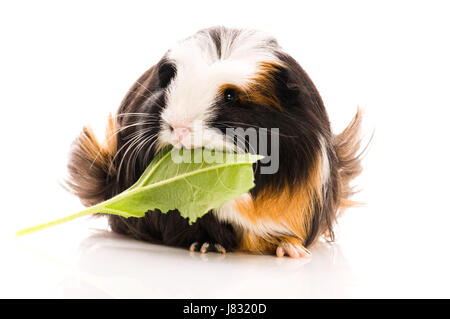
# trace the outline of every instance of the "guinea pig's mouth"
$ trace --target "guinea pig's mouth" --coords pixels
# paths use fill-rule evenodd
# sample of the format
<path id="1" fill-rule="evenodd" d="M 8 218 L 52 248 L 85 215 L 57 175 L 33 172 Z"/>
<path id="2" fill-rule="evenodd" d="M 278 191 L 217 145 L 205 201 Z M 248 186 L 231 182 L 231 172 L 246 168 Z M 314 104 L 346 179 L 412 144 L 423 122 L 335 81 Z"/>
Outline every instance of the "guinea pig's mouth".
<path id="1" fill-rule="evenodd" d="M 230 138 L 219 130 L 211 129 L 208 128 L 201 131 L 194 132 L 180 138 L 175 139 L 170 136 L 161 134 L 158 138 L 157 146 L 157 151 L 161 150 L 164 147 L 171 145 L 177 149 L 194 149 L 203 148 L 209 150 L 213 150 L 231 153 L 242 153 L 246 152 L 233 142 Z"/>

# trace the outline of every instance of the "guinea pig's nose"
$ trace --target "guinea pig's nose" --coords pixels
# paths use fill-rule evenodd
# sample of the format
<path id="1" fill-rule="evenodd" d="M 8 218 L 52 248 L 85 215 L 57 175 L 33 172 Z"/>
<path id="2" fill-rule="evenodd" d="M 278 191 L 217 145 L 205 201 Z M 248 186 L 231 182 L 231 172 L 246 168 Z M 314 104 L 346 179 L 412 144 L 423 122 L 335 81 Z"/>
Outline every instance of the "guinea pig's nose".
<path id="1" fill-rule="evenodd" d="M 179 141 L 183 140 L 183 138 L 189 134 L 191 130 L 188 127 L 184 126 L 171 126 L 172 132 L 177 140 Z"/>

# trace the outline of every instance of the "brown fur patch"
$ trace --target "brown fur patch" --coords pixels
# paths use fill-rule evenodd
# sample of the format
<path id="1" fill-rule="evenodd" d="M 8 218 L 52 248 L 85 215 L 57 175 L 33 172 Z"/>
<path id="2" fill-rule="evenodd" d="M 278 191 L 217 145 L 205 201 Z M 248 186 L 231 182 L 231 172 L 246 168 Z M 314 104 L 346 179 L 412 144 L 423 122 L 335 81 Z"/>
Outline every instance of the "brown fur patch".
<path id="1" fill-rule="evenodd" d="M 352 180 L 359 176 L 362 171 L 361 158 L 365 150 L 365 149 L 358 154 L 361 146 L 361 138 L 362 110 L 358 108 L 357 112 L 353 119 L 343 132 L 335 136 L 336 151 L 338 159 L 338 178 L 339 198 L 338 203 L 339 211 L 343 212 L 345 209 L 361 203 L 349 199 L 357 192 L 350 184 Z"/>

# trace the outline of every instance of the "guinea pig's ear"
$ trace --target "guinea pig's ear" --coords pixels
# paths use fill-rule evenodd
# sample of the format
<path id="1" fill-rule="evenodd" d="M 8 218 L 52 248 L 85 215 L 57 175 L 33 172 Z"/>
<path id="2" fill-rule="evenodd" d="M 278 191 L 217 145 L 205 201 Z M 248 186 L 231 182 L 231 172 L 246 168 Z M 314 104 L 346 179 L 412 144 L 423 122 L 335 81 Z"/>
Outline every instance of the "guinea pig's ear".
<path id="1" fill-rule="evenodd" d="M 279 68 L 275 78 L 276 83 L 275 84 L 277 94 L 278 98 L 283 105 L 285 107 L 297 100 L 300 94 L 301 89 L 297 80 L 297 78 L 294 72 L 291 68 L 291 64 L 284 63 L 282 67 Z"/>
<path id="2" fill-rule="evenodd" d="M 280 53 L 278 56 L 283 65 L 279 73 L 278 77 L 281 85 L 276 86 L 285 102 L 298 103 L 305 105 L 314 104 L 314 100 L 320 99 L 320 96 L 312 81 L 308 75 L 294 58 L 285 53 Z"/>

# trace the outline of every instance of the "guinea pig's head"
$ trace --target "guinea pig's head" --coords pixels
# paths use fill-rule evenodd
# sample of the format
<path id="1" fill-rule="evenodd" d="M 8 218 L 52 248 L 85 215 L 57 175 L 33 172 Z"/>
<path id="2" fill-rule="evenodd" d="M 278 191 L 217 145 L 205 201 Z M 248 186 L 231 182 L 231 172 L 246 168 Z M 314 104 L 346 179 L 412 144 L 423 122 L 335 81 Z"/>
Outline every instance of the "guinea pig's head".
<path id="1" fill-rule="evenodd" d="M 122 103 L 118 115 L 120 131 L 118 144 L 119 158 L 128 158 L 124 161 L 139 162 L 140 169 L 144 168 L 155 153 L 164 146 L 169 145 L 179 148 L 195 148 L 199 147 L 263 153 L 258 147 L 229 134 L 229 129 L 263 129 L 275 138 L 280 157 L 284 156 L 282 151 L 299 152 L 304 154 L 290 154 L 300 161 L 308 161 L 310 151 L 321 147 L 321 137 L 329 133 L 328 119 L 320 97 L 312 82 L 296 61 L 281 48 L 273 37 L 259 31 L 215 27 L 200 31 L 192 36 L 179 42 L 166 53 L 161 60 L 143 75 L 132 87 Z"/>

